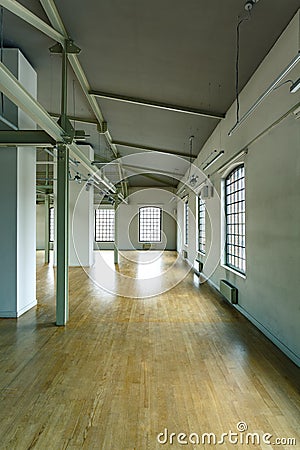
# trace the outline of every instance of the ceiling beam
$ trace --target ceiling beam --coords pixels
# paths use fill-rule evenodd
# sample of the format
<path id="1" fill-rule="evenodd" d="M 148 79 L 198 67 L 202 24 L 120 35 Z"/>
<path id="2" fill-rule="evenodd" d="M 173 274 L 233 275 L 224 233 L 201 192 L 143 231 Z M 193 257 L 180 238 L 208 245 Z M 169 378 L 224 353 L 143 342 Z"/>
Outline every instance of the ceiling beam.
<path id="1" fill-rule="evenodd" d="M 74 72 L 85 96 L 98 122 L 99 131 L 104 133 L 110 148 L 115 158 L 119 158 L 118 149 L 114 144 L 112 138 L 101 110 L 95 98 L 89 94 L 90 90 L 91 89 L 87 78 L 76 54 L 68 54 L 68 58 Z M 41 3 L 53 27 L 57 30 L 67 39 L 70 38 L 57 9 L 54 0 L 40 0 Z M 122 184 L 123 194 L 126 195 L 127 187 Z M 122 167 L 120 163 L 119 171 L 122 176 Z"/>
<path id="2" fill-rule="evenodd" d="M 154 181 L 159 183 L 164 184 L 167 186 L 174 187 L 174 183 L 168 182 L 170 181 L 163 180 L 160 178 L 154 175 L 152 175 L 152 172 L 148 173 L 145 172 L 143 173 L 140 172 L 140 169 L 136 170 L 132 168 L 130 170 L 136 174 L 131 176 L 139 176 L 150 179 Z M 171 177 L 167 175 L 163 175 L 165 177 L 169 177 L 169 178 Z"/>
<path id="3" fill-rule="evenodd" d="M 5 131 L 0 131 L 0 146 L 31 146 L 35 147 L 52 146 L 56 145 L 56 141 L 51 137 L 44 131 L 40 130 L 19 130 L 17 131 L 13 130 Z"/>
<path id="4" fill-rule="evenodd" d="M 161 149 L 147 146 L 130 143 L 128 143 L 120 141 L 114 141 L 115 145 L 123 147 L 136 149 L 140 150 L 157 152 L 186 158 L 190 158 L 191 157 L 187 154 L 183 152 L 170 150 Z M 196 156 L 192 156 L 191 159 L 196 159 Z"/>
<path id="5" fill-rule="evenodd" d="M 76 122 L 89 124 L 93 125 L 97 125 L 98 123 L 98 119 L 80 117 L 68 114 L 68 116 L 67 116 L 70 121 L 74 121 Z M 57 113 L 49 112 L 50 116 L 56 118 L 60 118 L 61 114 L 59 113 Z M 1 121 L 1 117 L 0 115 L 0 119 Z"/>
<path id="6" fill-rule="evenodd" d="M 6 67 L 1 61 L 0 64 L 0 90 L 16 105 L 26 113 L 36 123 L 57 142 L 64 142 L 65 132 L 51 117 L 41 104 L 39 104 Z M 77 145 L 74 142 L 68 145 L 73 156 L 79 159 L 82 164 L 91 174 L 111 192 L 116 193 L 116 187 L 105 177 L 100 175 L 95 169 L 91 162 L 81 151 Z M 124 201 L 123 195 L 119 194 L 121 201 Z"/>
<path id="7" fill-rule="evenodd" d="M 15 0 L 0 0 L 0 5 L 31 25 L 42 32 L 55 41 L 64 44 L 65 38 L 61 33 L 57 31 L 46 23 L 33 13 Z"/>
<path id="8" fill-rule="evenodd" d="M 207 111 L 194 108 L 187 107 L 175 105 L 143 99 L 136 98 L 110 93 L 106 93 L 101 91 L 89 90 L 90 96 L 102 98 L 110 100 L 114 100 L 120 102 L 129 103 L 137 105 L 144 106 L 176 112 L 206 117 L 216 119 L 221 119 L 225 118 L 225 114 Z"/>
<path id="9" fill-rule="evenodd" d="M 141 171 L 140 173 L 141 175 L 145 173 L 158 174 L 159 176 L 159 174 L 168 176 L 177 180 L 176 176 L 182 177 L 183 175 L 184 177 L 184 173 L 176 173 L 172 172 L 162 169 L 158 169 L 150 168 L 134 165 L 127 164 L 123 164 L 123 167 L 129 170 L 136 171 Z"/>

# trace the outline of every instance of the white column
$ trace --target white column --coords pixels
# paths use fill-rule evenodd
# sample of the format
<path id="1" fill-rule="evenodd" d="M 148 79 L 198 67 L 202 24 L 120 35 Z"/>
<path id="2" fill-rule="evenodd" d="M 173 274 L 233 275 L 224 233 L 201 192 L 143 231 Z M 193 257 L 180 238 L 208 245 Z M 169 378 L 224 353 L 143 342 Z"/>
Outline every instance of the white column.
<path id="1" fill-rule="evenodd" d="M 94 238 L 93 196 L 93 186 L 90 186 L 87 191 L 86 182 L 82 181 L 81 183 L 74 181 L 70 181 L 69 188 L 69 197 L 70 227 L 69 234 L 70 238 L 69 247 L 69 266 L 91 266 L 94 262 L 93 246 Z M 71 164 L 70 165 L 71 173 L 73 178 L 77 170 L 82 177 L 82 178 L 88 179 L 88 173 L 80 163 L 77 169 Z M 82 152 L 92 161 L 94 158 L 94 153 L 92 147 L 84 145 L 79 146 Z"/>
<path id="2" fill-rule="evenodd" d="M 0 265 L 0 317 L 18 317 L 29 309 L 36 305 L 36 192 L 36 175 L 35 171 L 36 149 L 29 147 L 9 147 L 0 149 L 0 203 L 1 207 L 0 230 L 0 246 L 1 250 Z M 22 54 L 18 49 L 4 49 L 3 54 L 3 62 L 12 72 L 29 92 L 36 98 L 37 80 L 36 73 Z M 4 97 L 3 107 L 0 114 L 20 129 L 35 129 L 36 125 L 29 117 Z M 10 129 L 0 121 L 0 130 Z"/>

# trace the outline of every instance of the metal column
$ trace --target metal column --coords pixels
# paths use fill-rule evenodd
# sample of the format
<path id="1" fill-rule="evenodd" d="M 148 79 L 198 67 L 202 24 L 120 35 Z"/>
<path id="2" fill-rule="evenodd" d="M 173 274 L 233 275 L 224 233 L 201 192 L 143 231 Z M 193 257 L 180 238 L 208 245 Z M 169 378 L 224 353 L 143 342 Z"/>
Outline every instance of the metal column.
<path id="1" fill-rule="evenodd" d="M 68 246 L 69 241 L 68 236 L 69 232 L 68 228 L 69 224 L 69 188 L 68 173 L 69 151 L 67 146 L 63 144 L 58 144 L 57 167 L 57 208 L 56 212 L 57 216 L 57 229 L 56 250 L 57 266 L 56 289 L 56 325 L 65 325 L 68 319 Z"/>
<path id="2" fill-rule="evenodd" d="M 56 325 L 61 326 L 65 325 L 68 319 L 68 294 L 69 278 L 68 274 L 69 244 L 69 181 L 68 177 L 69 165 L 69 148 L 64 142 L 57 145 L 57 198 L 57 245 L 56 249 L 57 261 L 56 296 Z M 67 53 L 66 49 L 67 43 L 65 42 L 62 52 L 62 83 L 61 106 L 61 126 L 66 132 L 68 123 L 67 114 Z"/>
<path id="3" fill-rule="evenodd" d="M 50 226 L 49 227 L 50 223 L 50 197 L 47 193 L 45 196 L 45 264 L 49 264 L 50 258 L 49 246 Z"/>

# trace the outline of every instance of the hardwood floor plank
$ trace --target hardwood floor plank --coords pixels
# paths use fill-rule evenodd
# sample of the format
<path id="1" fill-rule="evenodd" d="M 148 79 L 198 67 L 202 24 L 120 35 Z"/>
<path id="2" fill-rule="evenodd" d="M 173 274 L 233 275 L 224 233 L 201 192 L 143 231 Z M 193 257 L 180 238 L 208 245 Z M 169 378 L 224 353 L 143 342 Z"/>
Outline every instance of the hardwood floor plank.
<path id="1" fill-rule="evenodd" d="M 164 446 L 157 442 L 157 435 L 167 428 L 169 433 L 215 433 L 219 437 L 230 430 L 237 431 L 237 423 L 244 420 L 250 433 L 270 433 L 275 437 L 294 437 L 297 441 L 296 445 L 275 445 L 282 449 L 300 448 L 300 388 L 299 369 L 251 324 L 206 284 L 199 286 L 191 273 L 172 289 L 154 297 L 138 298 L 119 296 L 103 290 L 80 268 L 70 268 L 70 320 L 65 328 L 55 326 L 54 267 L 42 265 L 42 254 L 38 254 L 38 306 L 17 320 L 11 319 L 0 319 L 0 448 L 9 450 L 48 449 L 95 449 L 138 450 L 159 449 Z M 142 291 L 143 281 L 138 275 L 147 273 L 130 260 L 133 256 L 129 254 L 127 258 L 121 257 L 118 274 L 127 274 L 126 285 L 131 295 Z M 185 272 L 179 263 L 169 271 L 177 257 L 173 252 L 166 252 L 157 263 L 172 281 Z M 189 444 L 188 448 L 246 448 L 226 442 L 222 444 Z M 170 280 L 155 280 L 160 285 L 168 286 Z M 170 448 L 182 448 L 175 438 Z M 251 447 L 264 449 L 271 447 L 261 443 Z"/>

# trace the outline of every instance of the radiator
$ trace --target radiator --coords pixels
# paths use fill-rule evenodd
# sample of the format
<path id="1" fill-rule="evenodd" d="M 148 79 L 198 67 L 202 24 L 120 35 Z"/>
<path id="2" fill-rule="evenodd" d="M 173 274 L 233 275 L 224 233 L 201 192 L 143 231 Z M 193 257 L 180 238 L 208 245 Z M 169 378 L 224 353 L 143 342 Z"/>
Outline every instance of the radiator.
<path id="1" fill-rule="evenodd" d="M 237 288 L 230 284 L 228 281 L 224 280 L 220 280 L 220 291 L 221 293 L 229 302 L 233 304 L 237 304 L 238 302 L 238 292 Z"/>

